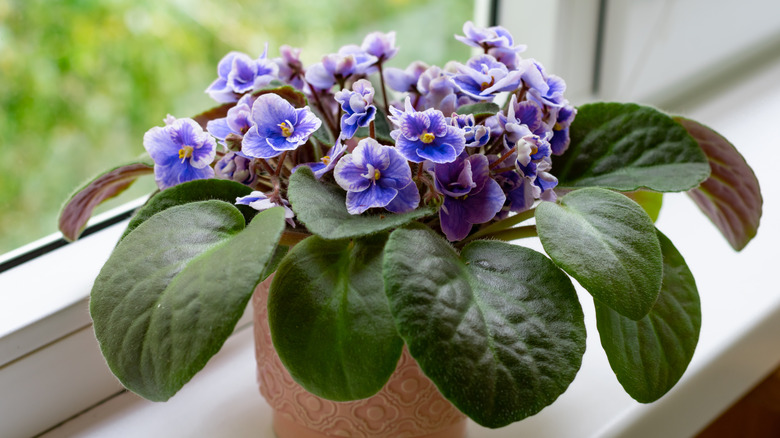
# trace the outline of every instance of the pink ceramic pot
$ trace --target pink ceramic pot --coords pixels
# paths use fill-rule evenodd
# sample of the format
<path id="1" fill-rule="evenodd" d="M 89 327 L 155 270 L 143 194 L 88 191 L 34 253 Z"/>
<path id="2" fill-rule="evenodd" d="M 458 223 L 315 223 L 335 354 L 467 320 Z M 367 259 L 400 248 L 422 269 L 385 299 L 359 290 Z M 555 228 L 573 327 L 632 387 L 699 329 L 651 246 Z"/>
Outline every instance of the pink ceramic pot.
<path id="1" fill-rule="evenodd" d="M 466 418 L 440 394 L 434 385 L 421 371 L 414 359 L 404 350 L 396 370 L 384 388 L 377 394 L 367 399 L 349 402 L 332 402 L 309 393 L 294 381 L 282 364 L 273 347 L 268 326 L 266 306 L 271 277 L 258 285 L 253 297 L 257 371 L 257 377 L 261 393 L 273 409 L 274 429 L 278 438 L 360 438 L 364 437 L 393 438 L 461 438 L 465 436 Z"/>

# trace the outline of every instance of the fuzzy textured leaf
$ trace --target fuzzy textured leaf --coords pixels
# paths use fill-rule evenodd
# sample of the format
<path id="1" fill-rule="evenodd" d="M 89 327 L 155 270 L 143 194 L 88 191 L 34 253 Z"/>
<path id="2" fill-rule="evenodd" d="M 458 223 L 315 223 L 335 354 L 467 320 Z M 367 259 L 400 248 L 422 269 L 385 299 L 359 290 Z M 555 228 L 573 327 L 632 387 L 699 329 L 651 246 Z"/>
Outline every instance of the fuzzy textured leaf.
<path id="1" fill-rule="evenodd" d="M 708 158 L 711 171 L 711 176 L 697 188 L 690 190 L 688 194 L 702 211 L 706 214 L 726 238 L 733 248 L 738 251 L 744 248 L 757 233 L 762 213 L 763 200 L 761 195 L 759 183 L 754 173 L 743 157 L 729 141 L 713 130 L 697 122 L 677 116 L 675 120 L 685 127 L 697 142 Z"/>
<path id="2" fill-rule="evenodd" d="M 246 227 L 243 216 L 233 205 L 213 200 L 174 206 L 153 216 L 140 225 L 117 246 L 97 277 L 91 293 L 90 312 L 100 348 L 112 371 L 128 389 L 150 400 L 163 401 L 171 397 L 202 368 L 221 347 L 234 328 L 273 254 L 285 224 L 283 208 L 273 208 L 261 213 Z"/>
<path id="3" fill-rule="evenodd" d="M 366 398 L 375 394 L 384 386 L 395 369 L 404 344 L 396 331 L 383 288 L 382 269 L 383 248 L 388 236 L 384 233 L 359 240 L 326 240 L 316 236 L 309 237 L 291 249 L 278 268 L 271 286 L 268 304 L 269 323 L 273 342 L 281 360 L 294 379 L 311 393 L 330 400 L 345 401 Z"/>
<path id="4" fill-rule="evenodd" d="M 98 176 L 77 190 L 64 205 L 60 213 L 58 225 L 65 239 L 71 241 L 76 240 L 85 227 L 95 208 L 103 202 L 118 195 L 128 188 L 140 176 L 153 173 L 153 163 L 149 160 L 139 160 L 112 169 Z"/>
<path id="5" fill-rule="evenodd" d="M 648 315 L 638 321 L 627 318 L 595 300 L 597 324 L 602 346 L 607 354 L 610 365 L 626 392 L 639 402 L 648 403 L 655 401 L 668 392 L 683 375 L 694 353 L 698 340 L 701 323 L 700 301 L 694 278 L 681 255 L 666 236 L 657 232 L 663 254 L 664 271 L 662 288 L 658 299 Z"/>
<path id="6" fill-rule="evenodd" d="M 555 263 L 574 278 L 597 299 L 621 314 L 635 320 L 643 318 L 650 310 L 657 298 L 660 290 L 663 270 L 661 251 L 653 222 L 640 206 L 622 194 L 599 188 L 587 188 L 571 192 L 560 198 L 560 205 L 544 201 L 536 209 L 537 231 L 544 249 Z"/>
<path id="7" fill-rule="evenodd" d="M 649 107 L 632 104 L 610 103 L 593 103 L 579 107 L 577 115 L 570 129 L 571 143 L 564 155 L 553 157 L 553 171 L 557 177 L 561 188 L 600 187 L 624 191 L 630 191 L 645 188 L 661 192 L 676 192 L 688 190 L 697 186 L 709 176 L 709 166 L 706 158 L 696 142 L 683 127 L 669 116 Z"/>
<path id="8" fill-rule="evenodd" d="M 160 192 L 148 200 L 146 204 L 138 210 L 130 221 L 120 240 L 125 238 L 132 230 L 155 214 L 174 206 L 193 202 L 209 200 L 221 200 L 233 204 L 237 197 L 247 196 L 252 190 L 248 187 L 237 182 L 218 179 L 204 179 L 191 181 L 174 186 Z M 250 207 L 242 205 L 236 205 L 248 224 L 257 211 Z"/>
<path id="9" fill-rule="evenodd" d="M 346 209 L 346 193 L 338 187 L 318 181 L 311 170 L 304 166 L 300 166 L 290 178 L 288 197 L 298 220 L 305 224 L 309 231 L 326 239 L 341 239 L 365 236 L 385 231 L 402 226 L 420 218 L 434 214 L 436 209 L 428 207 L 422 207 L 409 213 L 397 214 L 387 212 L 383 214 L 373 214 L 351 215 Z"/>
<path id="10" fill-rule="evenodd" d="M 458 409 L 483 426 L 498 428 L 537 413 L 564 392 L 580 368 L 586 337 L 582 310 L 570 279 L 547 258 L 530 249 L 495 241 L 478 241 L 469 243 L 459 256 L 449 243 L 429 229 L 416 226 L 393 231 L 386 247 L 384 267 L 385 286 L 399 333 L 423 371 Z"/>

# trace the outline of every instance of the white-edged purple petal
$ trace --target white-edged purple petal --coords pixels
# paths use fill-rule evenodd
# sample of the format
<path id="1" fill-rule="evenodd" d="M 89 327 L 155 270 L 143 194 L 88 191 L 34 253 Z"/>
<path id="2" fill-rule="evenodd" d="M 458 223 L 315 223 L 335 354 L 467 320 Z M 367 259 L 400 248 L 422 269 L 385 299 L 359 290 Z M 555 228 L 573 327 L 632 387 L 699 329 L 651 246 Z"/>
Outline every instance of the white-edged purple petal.
<path id="1" fill-rule="evenodd" d="M 367 171 L 366 167 L 354 164 L 354 154 L 350 154 L 341 158 L 336 165 L 334 172 L 334 178 L 339 186 L 348 192 L 354 192 L 366 190 L 371 184 L 373 180 L 364 177 Z"/>
<path id="2" fill-rule="evenodd" d="M 229 134 L 233 133 L 232 129 L 228 125 L 226 118 L 221 118 L 208 121 L 207 125 L 207 129 L 210 134 L 215 137 L 223 141 Z"/>
<path id="3" fill-rule="evenodd" d="M 257 158 L 263 158 L 263 159 L 275 157 L 282 152 L 273 148 L 266 141 L 268 137 L 258 134 L 258 126 L 253 126 L 244 136 L 242 142 L 242 147 L 241 152 L 250 157 Z"/>
<path id="4" fill-rule="evenodd" d="M 376 182 L 384 187 L 390 187 L 400 189 L 408 185 L 412 180 L 411 170 L 407 160 L 394 148 L 383 148 L 387 153 L 389 159 L 385 168 L 378 168 L 383 176 Z"/>
<path id="5" fill-rule="evenodd" d="M 275 127 L 280 131 L 279 125 L 287 121 L 293 123 L 297 122 L 297 114 L 294 107 L 287 101 L 278 95 L 273 93 L 259 95 L 252 106 L 252 119 L 257 125 L 262 126 Z"/>
<path id="6" fill-rule="evenodd" d="M 365 190 L 356 192 L 351 191 L 347 192 L 346 203 L 349 214 L 360 214 L 370 208 L 387 206 L 398 194 L 398 190 L 394 188 L 382 187 L 376 184 L 371 184 L 369 188 Z"/>
<path id="7" fill-rule="evenodd" d="M 401 213 L 405 213 L 413 210 L 417 208 L 421 200 L 419 190 L 414 182 L 410 182 L 407 186 L 399 190 L 395 198 L 388 204 L 384 207 L 389 211 L 400 214 Z"/>

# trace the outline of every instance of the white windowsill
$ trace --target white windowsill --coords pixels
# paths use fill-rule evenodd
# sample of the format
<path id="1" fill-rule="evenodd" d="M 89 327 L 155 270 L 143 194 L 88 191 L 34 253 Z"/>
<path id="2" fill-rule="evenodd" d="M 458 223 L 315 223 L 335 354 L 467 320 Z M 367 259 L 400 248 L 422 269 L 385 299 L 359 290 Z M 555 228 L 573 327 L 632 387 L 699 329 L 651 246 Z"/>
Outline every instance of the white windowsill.
<path id="1" fill-rule="evenodd" d="M 761 182 L 764 201 L 762 226 L 756 239 L 741 253 L 735 253 L 684 194 L 666 195 L 658 226 L 677 246 L 695 275 L 702 302 L 703 323 L 698 349 L 682 381 L 668 394 L 655 404 L 641 405 L 628 398 L 613 376 L 598 340 L 591 297 L 579 290 L 587 322 L 588 344 L 581 371 L 566 393 L 536 416 L 502 429 L 489 430 L 470 423 L 469 437 L 630 437 L 691 436 L 780 363 L 777 335 L 780 331 L 780 288 L 776 280 L 776 244 L 780 243 L 777 226 L 780 222 L 780 140 L 780 87 L 780 61 L 770 68 L 684 114 L 714 128 L 733 141 L 750 163 Z M 134 437 L 141 436 L 190 437 L 195 436 L 272 437 L 269 408 L 256 389 L 251 328 L 246 326 L 231 337 L 217 356 L 178 394 L 166 403 L 151 403 L 129 393 L 121 393 L 42 435 L 46 438 L 73 437 Z M 0 299 L 7 295 L 6 285 L 12 283 L 17 290 L 34 290 L 40 277 L 78 278 L 73 286 L 81 295 L 65 290 L 55 295 L 60 307 L 73 308 L 73 317 L 66 322 L 74 327 L 87 327 L 85 294 L 97 272 L 75 272 L 64 264 L 71 255 L 57 256 L 56 270 L 42 272 L 33 267 L 7 284 L 7 273 L 2 276 Z M 92 248 L 88 238 L 75 244 L 84 246 L 85 256 L 105 259 L 124 225 L 120 224 L 107 231 L 101 248 Z M 0 344 L 0 369 L 9 357 L 21 360 L 13 344 Z M 0 319 L 0 342 L 14 326 Z M 0 406 L 0 424 L 11 418 L 7 406 Z M 85 264 L 82 260 L 74 266 L 90 265 L 94 271 L 100 262 Z M 35 422 L 35 413 L 19 412 Z M 9 303 L 0 301 L 0 310 Z M 0 372 L 0 389 L 4 381 Z M 34 397 L 47 397 L 44 392 Z"/>

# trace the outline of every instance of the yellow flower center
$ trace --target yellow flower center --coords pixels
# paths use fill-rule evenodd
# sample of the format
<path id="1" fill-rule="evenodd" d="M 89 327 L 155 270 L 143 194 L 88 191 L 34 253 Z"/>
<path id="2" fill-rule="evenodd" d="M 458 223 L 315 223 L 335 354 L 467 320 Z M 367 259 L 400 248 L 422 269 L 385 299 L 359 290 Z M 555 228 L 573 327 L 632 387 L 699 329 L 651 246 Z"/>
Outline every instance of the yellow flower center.
<path id="1" fill-rule="evenodd" d="M 559 131 L 563 129 L 563 127 L 560 123 L 556 122 L 553 129 L 556 131 Z"/>
<path id="2" fill-rule="evenodd" d="M 287 121 L 283 122 L 278 125 L 281 128 L 282 134 L 285 138 L 290 137 L 293 133 L 293 128 L 291 124 Z"/>
<path id="3" fill-rule="evenodd" d="M 425 132 L 424 134 L 420 136 L 420 140 L 425 144 L 429 144 L 433 142 L 435 138 L 435 135 L 431 133 Z"/>
<path id="4" fill-rule="evenodd" d="M 330 164 L 331 160 L 331 157 L 327 155 L 323 157 L 322 156 L 321 160 L 326 166 Z"/>
<path id="5" fill-rule="evenodd" d="M 190 158 L 193 154 L 193 150 L 195 149 L 191 146 L 182 146 L 180 150 L 179 151 L 179 157 L 183 162 L 186 158 Z"/>
<path id="6" fill-rule="evenodd" d="M 481 83 L 481 91 L 483 91 L 495 85 L 495 78 L 491 76 L 491 78 L 490 82 L 485 82 Z"/>
<path id="7" fill-rule="evenodd" d="M 381 175 L 380 171 L 377 169 L 375 169 L 374 172 L 374 178 L 375 180 L 379 180 Z"/>

